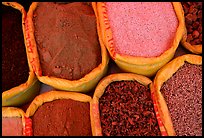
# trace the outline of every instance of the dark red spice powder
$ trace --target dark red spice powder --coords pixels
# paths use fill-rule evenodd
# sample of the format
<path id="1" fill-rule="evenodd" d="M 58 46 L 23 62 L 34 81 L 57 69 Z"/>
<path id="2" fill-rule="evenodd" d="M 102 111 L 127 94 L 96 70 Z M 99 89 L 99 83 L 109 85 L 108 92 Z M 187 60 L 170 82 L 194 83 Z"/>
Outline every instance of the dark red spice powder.
<path id="1" fill-rule="evenodd" d="M 29 74 L 29 70 L 26 53 L 26 49 L 25 47 L 23 34 L 22 27 L 22 16 L 21 12 L 13 8 L 8 6 L 2 5 L 2 92 L 6 90 L 8 90 L 14 87 L 26 82 L 28 78 Z"/>

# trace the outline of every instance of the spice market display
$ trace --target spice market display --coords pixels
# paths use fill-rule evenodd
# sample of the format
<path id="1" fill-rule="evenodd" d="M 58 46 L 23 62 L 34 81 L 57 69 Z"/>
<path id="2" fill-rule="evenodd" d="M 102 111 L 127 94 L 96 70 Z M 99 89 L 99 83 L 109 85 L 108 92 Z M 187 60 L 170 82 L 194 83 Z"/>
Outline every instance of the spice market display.
<path id="1" fill-rule="evenodd" d="M 176 2 L 158 3 L 159 2 L 153 3 L 149 2 L 145 3 L 126 2 L 116 3 L 99 3 L 92 5 L 97 8 L 97 13 L 100 24 L 99 36 L 103 39 L 105 45 L 111 57 L 118 66 L 124 71 L 139 74 L 150 77 L 154 76 L 159 69 L 165 64 L 172 59 L 178 46 L 183 34 L 185 30 L 185 26 L 183 13 L 181 4 Z"/>
<path id="2" fill-rule="evenodd" d="M 2 136 L 202 136 L 202 2 L 32 2 L 22 1 L 20 2 L 2 2 L 2 128 Z"/>

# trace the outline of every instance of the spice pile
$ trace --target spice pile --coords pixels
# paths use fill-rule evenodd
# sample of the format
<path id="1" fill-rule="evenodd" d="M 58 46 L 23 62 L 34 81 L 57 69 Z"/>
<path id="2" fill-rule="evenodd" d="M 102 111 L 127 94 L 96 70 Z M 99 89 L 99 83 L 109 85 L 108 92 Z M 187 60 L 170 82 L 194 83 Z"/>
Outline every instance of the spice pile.
<path id="1" fill-rule="evenodd" d="M 96 24 L 96 18 L 94 12 L 92 8 L 88 3 L 84 2 L 63 3 L 45 2 L 40 2 L 34 12 L 33 20 L 34 24 L 34 33 L 41 65 L 43 76 L 52 76 L 65 79 L 72 80 L 76 80 L 80 79 L 90 72 L 99 65 L 102 61 L 100 45 L 98 39 L 97 29 Z"/>
<path id="2" fill-rule="evenodd" d="M 161 135 L 154 109 L 153 104 L 151 97 L 150 89 L 146 86 L 142 85 L 136 81 L 120 81 L 116 82 L 113 82 L 106 88 L 104 93 L 100 99 L 99 100 L 99 105 L 101 122 L 102 132 L 103 136 L 120 136 L 118 135 L 127 136 L 156 136 Z"/>
<path id="3" fill-rule="evenodd" d="M 114 46 L 116 52 L 122 55 L 126 55 L 144 57 L 151 57 L 160 56 L 164 52 L 169 49 L 172 45 L 173 40 L 175 36 L 178 25 L 178 20 L 173 6 L 171 2 L 136 2 L 138 3 L 132 2 L 106 2 L 106 6 L 108 18 L 113 36 Z"/>
<path id="4" fill-rule="evenodd" d="M 90 107 L 89 103 L 75 101 L 70 99 L 59 99 L 61 100 L 57 100 L 50 102 L 45 103 L 41 106 L 40 106 L 32 117 L 33 129 L 33 135 L 36 136 L 91 136 L 92 134 L 91 130 L 90 117 Z"/>
<path id="5" fill-rule="evenodd" d="M 19 85 L 26 82 L 28 78 L 29 74 L 29 70 L 27 58 L 26 53 L 26 49 L 25 47 L 23 34 L 22 27 L 22 16 L 21 12 L 16 9 L 9 6 L 2 5 L 2 92 L 3 92 Z"/>
<path id="6" fill-rule="evenodd" d="M 201 136 L 202 134 L 202 66 L 200 65 L 194 65 L 187 62 L 185 62 L 185 64 L 168 80 L 164 83 L 160 90 L 162 93 L 164 97 L 171 115 L 173 126 L 177 135 L 182 136 L 186 135 L 187 136 Z"/>
<path id="7" fill-rule="evenodd" d="M 188 42 L 193 45 L 197 45 L 202 44 L 202 2 L 181 2 L 181 3 L 183 7 L 185 19 L 185 22 L 187 30 L 187 42 Z"/>

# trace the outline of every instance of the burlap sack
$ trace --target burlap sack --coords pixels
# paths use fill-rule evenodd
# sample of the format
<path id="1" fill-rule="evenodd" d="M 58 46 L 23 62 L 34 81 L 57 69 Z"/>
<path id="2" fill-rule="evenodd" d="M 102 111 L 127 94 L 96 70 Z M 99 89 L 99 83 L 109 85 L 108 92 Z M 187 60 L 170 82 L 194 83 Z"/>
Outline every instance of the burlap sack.
<path id="1" fill-rule="evenodd" d="M 33 19 L 33 12 L 34 12 L 36 8 L 38 3 L 37 2 L 33 2 L 28 12 L 26 22 L 26 33 L 27 47 L 33 52 L 29 53 L 28 52 L 28 56 L 30 63 L 36 74 L 38 79 L 45 84 L 49 85 L 57 89 L 62 90 L 70 91 L 83 92 L 87 92 L 96 86 L 99 80 L 104 76 L 107 71 L 107 70 L 109 59 L 106 49 L 100 37 L 99 36 L 99 40 L 101 48 L 101 52 L 102 60 L 101 64 L 94 69 L 89 73 L 82 78 L 78 80 L 73 80 L 73 81 L 65 79 L 63 79 L 55 77 L 43 76 L 40 64 L 39 57 L 37 50 L 36 43 L 34 35 L 34 27 L 32 19 Z M 97 28 L 99 28 L 99 23 L 97 20 Z"/>
<path id="2" fill-rule="evenodd" d="M 184 31 L 184 14 L 182 10 L 182 5 L 178 2 L 172 2 L 173 6 L 179 22 L 179 25 L 177 29 L 176 34 L 171 47 L 166 51 L 164 53 L 157 57 L 146 58 L 144 57 L 139 57 L 127 56 L 121 55 L 115 52 L 114 43 L 112 39 L 112 34 L 107 14 L 105 2 L 94 2 L 93 5 L 97 11 L 97 17 L 100 24 L 99 33 L 99 37 L 103 40 L 104 44 L 108 50 L 109 53 L 111 57 L 121 69 L 125 71 L 139 74 L 144 75 L 149 77 L 155 75 L 156 72 L 164 65 L 172 59 L 183 35 Z"/>
<path id="3" fill-rule="evenodd" d="M 92 128 L 92 132 L 94 136 L 102 136 L 102 131 L 100 117 L 99 104 L 99 100 L 102 95 L 103 95 L 106 88 L 109 84 L 115 81 L 130 80 L 135 80 L 139 82 L 141 84 L 147 86 L 145 85 L 149 85 L 153 82 L 150 79 L 144 76 L 130 73 L 119 73 L 117 74 L 113 74 L 106 77 L 99 82 L 95 90 L 93 97 L 93 103 L 91 107 L 91 112 Z M 151 93 L 153 102 L 154 104 L 154 108 L 156 115 L 156 116 L 159 126 L 162 136 L 166 136 L 167 134 L 162 122 L 161 117 L 160 119 L 160 115 L 158 112 L 158 106 L 154 96 L 153 93 Z"/>
<path id="4" fill-rule="evenodd" d="M 31 123 L 30 122 L 29 118 L 26 118 L 25 115 L 24 111 L 22 109 L 13 107 L 2 107 L 2 119 L 5 118 L 21 118 L 22 120 L 22 126 L 23 124 L 22 129 L 23 127 L 22 132 L 22 136 L 26 136 L 28 134 L 26 133 L 30 131 L 28 130 L 30 129 L 26 128 L 27 124 Z M 4 130 L 4 127 L 6 126 L 2 126 L 2 130 Z M 11 126 L 10 126 L 11 128 L 13 127 Z M 17 135 L 18 134 L 14 135 L 17 136 Z M 2 133 L 4 133 L 3 131 Z"/>
<path id="5" fill-rule="evenodd" d="M 169 111 L 167 105 L 163 96 L 160 90 L 164 82 L 166 82 L 184 63 L 185 62 L 192 63 L 190 64 L 202 65 L 202 57 L 197 55 L 187 54 L 186 55 L 180 56 L 174 59 L 163 67 L 158 71 L 151 86 L 152 92 L 155 96 L 156 101 L 158 104 L 158 111 L 161 117 L 161 119 L 167 132 L 169 136 L 174 136 L 176 135 L 174 130 L 173 125 Z"/>
<path id="6" fill-rule="evenodd" d="M 34 98 L 39 92 L 40 87 L 40 83 L 35 75 L 33 70 L 29 62 L 29 58 L 28 60 L 29 72 L 29 76 L 27 82 L 24 83 L 20 85 L 3 92 L 2 95 L 2 106 L 19 106 L 24 104 L 33 100 Z M 15 2 L 2 2 L 3 5 L 10 6 L 14 8 L 20 12 L 22 13 L 22 26 L 24 38 L 24 42 L 26 43 L 25 36 L 25 28 L 26 12 L 23 7 L 23 6 Z M 28 50 L 26 46 L 26 55 L 28 52 Z M 18 81 L 17 79 L 16 81 Z"/>
<path id="7" fill-rule="evenodd" d="M 39 107 L 43 105 L 43 104 L 47 102 L 51 102 L 58 99 L 70 99 L 81 102 L 86 102 L 90 103 L 90 107 L 92 104 L 92 99 L 91 97 L 84 94 L 73 92 L 57 91 L 50 91 L 45 93 L 44 93 L 37 96 L 32 102 L 27 109 L 26 112 L 25 116 L 28 118 L 31 118 L 35 113 Z M 30 128 L 31 128 L 30 135 L 33 135 L 32 123 L 31 122 L 29 126 L 26 126 Z M 93 121 L 92 119 L 91 121 Z M 92 124 L 91 122 L 90 124 Z"/>

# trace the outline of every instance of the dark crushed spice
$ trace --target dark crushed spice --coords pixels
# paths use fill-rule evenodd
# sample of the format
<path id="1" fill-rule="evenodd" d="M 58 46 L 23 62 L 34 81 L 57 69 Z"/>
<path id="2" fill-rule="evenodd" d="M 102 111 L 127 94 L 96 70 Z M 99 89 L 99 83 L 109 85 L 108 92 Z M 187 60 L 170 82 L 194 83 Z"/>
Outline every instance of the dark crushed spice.
<path id="1" fill-rule="evenodd" d="M 194 65 L 187 62 L 185 62 L 185 64 L 169 79 L 163 84 L 160 91 L 161 91 L 164 97 L 168 107 L 172 120 L 175 131 L 178 136 L 202 136 L 202 65 Z"/>
<path id="2" fill-rule="evenodd" d="M 105 90 L 104 94 L 102 96 L 99 100 L 100 117 L 101 119 L 102 134 L 105 136 L 120 136 L 118 135 L 125 136 L 157 136 L 161 135 L 161 134 L 154 109 L 150 91 L 149 87 L 142 85 L 136 81 L 117 81 L 111 83 Z"/>
<path id="3" fill-rule="evenodd" d="M 29 74 L 29 70 L 26 53 L 26 49 L 25 47 L 23 34 L 22 27 L 22 16 L 21 12 L 13 8 L 8 6 L 2 5 L 2 92 L 10 89 L 21 84 L 26 82 L 28 78 Z"/>
<path id="4" fill-rule="evenodd" d="M 188 42 L 193 45 L 197 45 L 202 44 L 202 2 L 181 2 L 181 3 L 183 7 L 185 19 L 185 22 L 187 30 L 187 42 Z"/>

